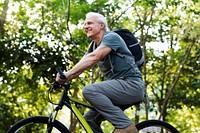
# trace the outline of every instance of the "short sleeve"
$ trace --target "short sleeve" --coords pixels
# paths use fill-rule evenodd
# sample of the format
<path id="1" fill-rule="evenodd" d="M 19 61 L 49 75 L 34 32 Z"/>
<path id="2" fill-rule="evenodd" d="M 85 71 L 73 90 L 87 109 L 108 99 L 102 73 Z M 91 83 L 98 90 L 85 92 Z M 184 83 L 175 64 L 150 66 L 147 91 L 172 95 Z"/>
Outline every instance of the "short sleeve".
<path id="1" fill-rule="evenodd" d="M 111 48 L 112 50 L 117 51 L 121 46 L 121 45 L 125 43 L 121 37 L 117 34 L 113 32 L 107 32 L 104 36 L 100 45 L 103 45 Z"/>

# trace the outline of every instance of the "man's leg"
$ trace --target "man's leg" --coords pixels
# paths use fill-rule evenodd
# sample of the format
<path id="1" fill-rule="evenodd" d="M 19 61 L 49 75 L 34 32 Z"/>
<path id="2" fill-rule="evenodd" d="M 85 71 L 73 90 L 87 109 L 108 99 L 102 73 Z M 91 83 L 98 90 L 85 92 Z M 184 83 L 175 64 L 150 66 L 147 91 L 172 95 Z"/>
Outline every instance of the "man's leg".
<path id="1" fill-rule="evenodd" d="M 84 116 L 84 117 L 94 132 L 95 133 L 103 133 L 103 132 L 100 126 L 102 121 L 105 120 L 100 114 L 101 113 L 99 113 L 95 110 L 90 109 Z"/>
<path id="2" fill-rule="evenodd" d="M 120 80 L 108 80 L 110 81 L 106 81 L 98 83 L 97 83 L 84 87 L 83 91 L 83 95 L 95 108 L 105 119 L 112 123 L 115 128 L 120 129 L 126 128 L 132 124 L 132 122 L 124 113 L 120 108 L 112 104 L 119 104 L 117 105 L 130 104 L 139 101 L 143 98 L 143 86 L 136 82 L 132 82 Z"/>

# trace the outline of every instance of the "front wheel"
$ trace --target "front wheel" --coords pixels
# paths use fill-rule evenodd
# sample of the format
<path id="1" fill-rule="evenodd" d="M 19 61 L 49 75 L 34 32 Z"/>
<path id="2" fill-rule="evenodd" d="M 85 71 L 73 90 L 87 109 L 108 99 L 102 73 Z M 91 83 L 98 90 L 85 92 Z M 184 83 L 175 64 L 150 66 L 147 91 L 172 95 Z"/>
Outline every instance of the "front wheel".
<path id="1" fill-rule="evenodd" d="M 137 130 L 138 128 L 139 133 L 179 133 L 178 130 L 171 125 L 163 121 L 155 120 L 146 120 L 148 121 L 144 121 L 140 123 L 136 124 Z"/>
<path id="2" fill-rule="evenodd" d="M 47 129 L 48 121 L 49 117 L 39 116 L 34 116 L 36 117 L 31 117 L 24 119 L 23 119 L 15 124 L 9 129 L 7 133 L 47 133 Z M 68 129 L 61 123 L 59 121 L 55 120 L 55 122 L 53 124 L 53 128 L 51 133 L 70 133 Z"/>

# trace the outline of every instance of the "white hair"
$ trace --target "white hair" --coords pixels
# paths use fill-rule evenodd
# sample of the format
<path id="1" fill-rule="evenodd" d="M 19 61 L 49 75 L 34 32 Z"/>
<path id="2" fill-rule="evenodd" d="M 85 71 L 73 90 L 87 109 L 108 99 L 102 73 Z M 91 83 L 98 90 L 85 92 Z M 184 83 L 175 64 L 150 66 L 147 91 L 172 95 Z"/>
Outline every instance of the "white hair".
<path id="1" fill-rule="evenodd" d="M 99 23 L 103 23 L 104 25 L 105 31 L 109 31 L 109 28 L 105 17 L 101 14 L 94 12 L 90 12 L 86 14 L 86 18 L 89 17 L 93 16 L 91 17 L 97 17 L 97 22 Z"/>

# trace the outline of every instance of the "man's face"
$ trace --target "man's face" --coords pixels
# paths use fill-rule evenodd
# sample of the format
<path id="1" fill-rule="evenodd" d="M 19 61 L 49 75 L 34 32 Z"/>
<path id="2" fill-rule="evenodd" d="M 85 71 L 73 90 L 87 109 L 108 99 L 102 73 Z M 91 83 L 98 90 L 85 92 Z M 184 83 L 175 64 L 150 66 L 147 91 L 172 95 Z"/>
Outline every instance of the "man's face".
<path id="1" fill-rule="evenodd" d="M 87 17 L 85 20 L 84 25 L 84 29 L 87 35 L 87 37 L 92 38 L 90 39 L 94 39 L 100 32 L 103 28 L 103 24 L 102 23 L 98 23 L 97 20 L 97 18 L 95 17 L 90 16 L 92 17 Z"/>

